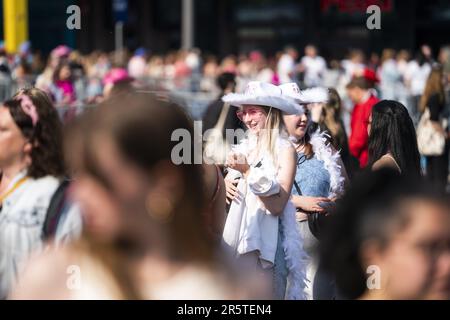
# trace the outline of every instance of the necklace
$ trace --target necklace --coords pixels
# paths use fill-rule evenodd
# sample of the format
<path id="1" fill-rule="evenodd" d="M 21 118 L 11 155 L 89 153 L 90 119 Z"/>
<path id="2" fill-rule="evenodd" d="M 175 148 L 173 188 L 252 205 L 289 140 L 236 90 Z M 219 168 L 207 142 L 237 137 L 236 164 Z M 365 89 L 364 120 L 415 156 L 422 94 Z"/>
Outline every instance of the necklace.
<path id="1" fill-rule="evenodd" d="M 303 151 L 304 145 L 304 141 L 305 140 L 301 139 L 295 142 L 293 142 L 294 147 L 297 152 L 298 153 L 302 151 Z"/>
<path id="2" fill-rule="evenodd" d="M 28 177 L 24 177 L 19 180 L 8 190 L 3 194 L 0 197 L 0 205 L 2 204 L 3 200 L 7 198 L 10 195 L 17 189 L 27 180 L 28 180 Z"/>

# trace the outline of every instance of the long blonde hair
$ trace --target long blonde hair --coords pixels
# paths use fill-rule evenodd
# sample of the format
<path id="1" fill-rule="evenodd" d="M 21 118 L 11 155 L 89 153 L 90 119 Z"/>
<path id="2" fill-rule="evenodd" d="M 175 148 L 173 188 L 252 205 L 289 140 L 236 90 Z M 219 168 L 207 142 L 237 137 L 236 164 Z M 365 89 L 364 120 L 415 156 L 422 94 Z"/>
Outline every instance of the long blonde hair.
<path id="1" fill-rule="evenodd" d="M 420 100 L 419 108 L 420 112 L 424 112 L 430 97 L 435 94 L 438 94 L 440 102 L 443 103 L 445 100 L 444 87 L 442 82 L 443 74 L 443 69 L 440 65 L 435 67 L 433 67 L 427 80 L 423 95 Z"/>
<path id="2" fill-rule="evenodd" d="M 282 114 L 280 110 L 275 108 L 265 106 L 261 106 L 267 116 L 264 129 L 259 137 L 258 141 L 258 145 L 257 156 L 259 157 L 267 152 L 271 156 L 274 166 L 277 167 L 279 162 L 278 161 L 277 142 L 282 132 L 284 127 L 282 119 Z"/>

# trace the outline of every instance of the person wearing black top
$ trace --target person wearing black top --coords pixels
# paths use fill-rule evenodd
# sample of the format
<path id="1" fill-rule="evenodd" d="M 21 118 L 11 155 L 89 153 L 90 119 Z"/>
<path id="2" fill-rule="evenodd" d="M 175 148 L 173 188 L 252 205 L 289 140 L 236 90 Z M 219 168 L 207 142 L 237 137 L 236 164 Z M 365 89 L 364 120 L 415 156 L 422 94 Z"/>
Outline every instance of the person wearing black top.
<path id="1" fill-rule="evenodd" d="M 235 75 L 233 73 L 225 72 L 218 76 L 216 81 L 221 91 L 217 99 L 210 104 L 207 109 L 203 117 L 203 134 L 207 130 L 214 128 L 220 116 L 224 104 L 221 99 L 222 96 L 228 93 L 234 92 L 236 85 Z M 238 118 L 233 108 L 230 108 L 227 115 L 224 126 L 222 135 L 226 139 L 226 129 L 231 129 L 235 130 L 239 128 L 245 130 L 242 122 Z M 230 142 L 230 143 L 234 144 L 240 142 L 238 141 Z"/>
<path id="2" fill-rule="evenodd" d="M 426 156 L 426 166 L 427 176 L 437 189 L 444 192 L 448 181 L 449 167 L 449 144 L 447 139 L 446 146 L 442 155 L 436 156 Z M 444 99 L 441 99 L 439 94 L 435 93 L 428 100 L 428 106 L 430 113 L 430 119 L 434 124 L 435 126 L 439 126 L 442 130 L 446 130 L 442 126 L 440 121 L 443 112 L 445 108 L 445 104 Z"/>
<path id="3" fill-rule="evenodd" d="M 427 109 L 429 110 L 431 122 L 435 130 L 443 132 L 447 138 L 445 149 L 441 155 L 435 156 L 426 156 L 426 175 L 438 192 L 445 192 L 448 181 L 449 153 L 448 128 L 444 128 L 441 121 L 444 117 L 446 106 L 444 86 L 444 77 L 442 65 L 437 64 L 433 66 L 426 83 L 424 92 L 421 98 L 419 107 L 421 112 L 423 112 Z"/>

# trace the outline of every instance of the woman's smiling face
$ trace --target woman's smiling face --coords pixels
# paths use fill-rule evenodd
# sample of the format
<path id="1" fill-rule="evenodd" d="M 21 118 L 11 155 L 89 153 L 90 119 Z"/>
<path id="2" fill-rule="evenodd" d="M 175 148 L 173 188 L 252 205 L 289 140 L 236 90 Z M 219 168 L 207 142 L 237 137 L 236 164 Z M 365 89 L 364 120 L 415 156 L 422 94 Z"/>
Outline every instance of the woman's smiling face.
<path id="1" fill-rule="evenodd" d="M 307 130 L 309 119 L 309 112 L 308 108 L 305 108 L 305 113 L 301 115 L 283 115 L 283 119 L 285 123 L 286 128 L 290 136 L 294 137 L 299 140 L 300 139 L 302 139 L 305 135 Z"/>
<path id="2" fill-rule="evenodd" d="M 251 132 L 257 134 L 263 129 L 264 129 L 266 125 L 267 115 L 265 111 L 261 106 L 251 105 L 244 105 L 238 109 L 237 114 L 238 118 L 242 121 Z"/>

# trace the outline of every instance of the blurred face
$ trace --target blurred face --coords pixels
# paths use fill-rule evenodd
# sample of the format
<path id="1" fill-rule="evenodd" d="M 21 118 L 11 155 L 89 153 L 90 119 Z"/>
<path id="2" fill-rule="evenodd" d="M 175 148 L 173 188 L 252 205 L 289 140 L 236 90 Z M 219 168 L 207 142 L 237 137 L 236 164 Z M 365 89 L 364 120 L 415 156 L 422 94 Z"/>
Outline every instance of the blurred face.
<path id="1" fill-rule="evenodd" d="M 297 139 L 298 140 L 302 139 L 305 135 L 308 127 L 309 118 L 310 116 L 310 112 L 308 108 L 305 108 L 305 113 L 301 115 L 283 115 L 283 119 L 287 130 L 289 135 Z"/>
<path id="2" fill-rule="evenodd" d="M 361 53 L 358 53 L 354 54 L 351 60 L 355 63 L 362 63 L 364 61 L 364 57 Z"/>
<path id="3" fill-rule="evenodd" d="M 305 54 L 310 57 L 315 57 L 317 54 L 317 52 L 315 48 L 311 46 L 309 46 L 305 48 Z"/>
<path id="4" fill-rule="evenodd" d="M 22 162 L 26 156 L 27 145 L 29 146 L 27 139 L 23 135 L 19 128 L 14 121 L 10 113 L 9 109 L 0 105 L 0 168 L 2 168 L 16 164 Z"/>
<path id="5" fill-rule="evenodd" d="M 427 45 L 423 45 L 421 48 L 423 54 L 427 57 L 431 57 L 432 53 L 431 48 Z"/>
<path id="6" fill-rule="evenodd" d="M 16 68 L 16 76 L 17 78 L 21 78 L 25 76 L 25 71 L 23 67 L 21 66 L 20 66 Z"/>
<path id="7" fill-rule="evenodd" d="M 69 67 L 67 66 L 65 66 L 61 68 L 59 76 L 61 80 L 65 80 L 69 79 L 71 75 L 71 71 Z"/>
<path id="8" fill-rule="evenodd" d="M 53 69 L 57 68 L 57 67 L 60 62 L 60 58 L 56 57 L 57 56 L 52 56 L 50 61 L 49 66 Z"/>
<path id="9" fill-rule="evenodd" d="M 447 49 L 442 48 L 439 53 L 438 57 L 438 61 L 442 64 L 445 64 L 449 58 L 449 51 L 445 50 Z"/>
<path id="10" fill-rule="evenodd" d="M 347 88 L 347 92 L 348 96 L 352 101 L 354 103 L 360 103 L 365 93 L 365 91 L 358 87 L 349 87 L 351 88 Z"/>
<path id="11" fill-rule="evenodd" d="M 93 139 L 93 149 L 101 151 L 94 155 L 96 159 L 98 173 L 102 178 L 95 177 L 88 173 L 82 172 L 76 177 L 73 190 L 75 200 L 80 204 L 87 230 L 95 237 L 102 241 L 110 242 L 117 237 L 125 234 L 129 235 L 133 233 L 135 223 L 140 223 L 139 216 L 145 210 L 144 203 L 145 193 L 147 189 L 147 184 L 143 174 L 139 172 L 126 161 L 118 151 L 112 140 L 104 136 L 95 136 Z"/>
<path id="12" fill-rule="evenodd" d="M 116 199 L 106 187 L 93 177 L 85 173 L 79 173 L 75 178 L 72 188 L 72 197 L 79 204 L 83 219 L 84 227 L 88 233 L 95 238 L 104 242 L 113 242 L 116 236 L 121 233 L 122 223 L 119 204 Z"/>
<path id="13" fill-rule="evenodd" d="M 376 253 L 372 264 L 378 265 L 381 270 L 381 279 L 382 288 L 391 299 L 450 299 L 450 215 L 448 209 L 430 202 L 419 200 L 414 200 L 405 205 L 410 217 L 409 224 L 402 230 L 394 235 L 387 247 Z"/>
<path id="14" fill-rule="evenodd" d="M 297 50 L 293 49 L 290 49 L 288 52 L 288 53 L 295 61 L 298 57 L 298 53 Z"/>
<path id="15" fill-rule="evenodd" d="M 262 107 L 254 105 L 245 105 L 236 112 L 238 117 L 246 126 L 252 133 L 257 134 L 263 129 L 265 129 L 267 119 L 267 115 Z"/>

